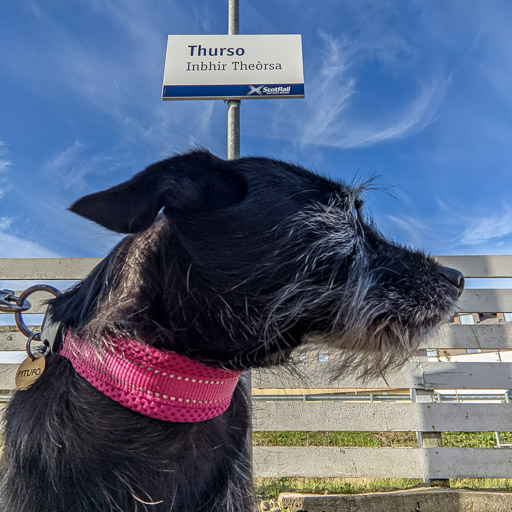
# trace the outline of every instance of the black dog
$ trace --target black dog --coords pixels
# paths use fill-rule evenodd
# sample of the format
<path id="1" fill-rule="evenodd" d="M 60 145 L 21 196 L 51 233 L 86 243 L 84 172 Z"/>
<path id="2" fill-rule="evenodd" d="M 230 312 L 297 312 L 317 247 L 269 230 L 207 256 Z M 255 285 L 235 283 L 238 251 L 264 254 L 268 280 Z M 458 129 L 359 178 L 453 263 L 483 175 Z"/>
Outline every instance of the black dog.
<path id="1" fill-rule="evenodd" d="M 46 356 L 46 371 L 28 390 L 16 392 L 7 410 L 2 470 L 3 512 L 103 512 L 112 511 L 247 512 L 253 510 L 251 473 L 246 443 L 249 413 L 243 381 L 233 388 L 241 370 L 284 363 L 309 334 L 340 348 L 340 371 L 354 368 L 367 373 L 380 372 L 405 361 L 420 335 L 450 315 L 464 285 L 461 273 L 438 265 L 432 258 L 388 242 L 362 214 L 362 188 L 351 187 L 322 178 L 299 167 L 262 157 L 223 161 L 206 152 L 193 152 L 154 164 L 124 184 L 77 200 L 71 210 L 112 230 L 129 234 L 81 283 L 50 304 L 51 318 L 61 324 L 62 339 Z M 137 374 L 137 384 L 108 372 L 124 363 Z M 170 392 L 159 380 L 163 376 L 174 382 Z M 215 387 L 211 400 L 204 398 Z"/>

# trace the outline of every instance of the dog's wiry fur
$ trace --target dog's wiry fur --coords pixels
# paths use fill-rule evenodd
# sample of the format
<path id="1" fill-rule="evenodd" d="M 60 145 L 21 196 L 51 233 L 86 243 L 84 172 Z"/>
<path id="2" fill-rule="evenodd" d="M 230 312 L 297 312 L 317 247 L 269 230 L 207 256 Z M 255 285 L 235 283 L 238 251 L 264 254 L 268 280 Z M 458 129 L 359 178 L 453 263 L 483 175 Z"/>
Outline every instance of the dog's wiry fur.
<path id="1" fill-rule="evenodd" d="M 340 349 L 339 373 L 356 369 L 364 374 L 379 373 L 405 361 L 420 336 L 450 314 L 463 285 L 459 273 L 439 266 L 428 256 L 398 246 L 385 239 L 362 213 L 363 188 L 352 187 L 323 178 L 296 166 L 265 158 L 247 158 L 227 162 L 204 152 L 194 152 L 156 163 L 124 184 L 78 200 L 70 209 L 108 228 L 128 234 L 82 283 L 51 303 L 51 317 L 87 339 L 92 349 L 101 352 L 105 335 L 117 334 L 158 348 L 174 351 L 211 366 L 235 370 L 282 364 L 309 335 Z M 246 443 L 249 416 L 243 380 L 237 387 L 228 411 L 213 420 L 189 424 L 162 422 L 137 414 L 106 397 L 77 375 L 68 360 L 56 354 L 47 356 L 47 369 L 29 390 L 16 393 L 6 412 L 2 478 L 3 512 L 103 512 L 112 511 L 247 512 L 252 510 L 251 475 Z"/>

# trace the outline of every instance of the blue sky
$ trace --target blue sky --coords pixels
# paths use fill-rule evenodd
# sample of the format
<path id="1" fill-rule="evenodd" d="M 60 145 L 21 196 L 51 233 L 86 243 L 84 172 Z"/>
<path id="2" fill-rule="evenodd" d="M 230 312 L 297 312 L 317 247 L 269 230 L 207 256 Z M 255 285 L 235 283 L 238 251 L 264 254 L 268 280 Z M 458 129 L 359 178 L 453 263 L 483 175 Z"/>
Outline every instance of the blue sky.
<path id="1" fill-rule="evenodd" d="M 245 34 L 302 34 L 306 99 L 245 101 L 241 110 L 241 155 L 262 155 L 289 160 L 348 181 L 376 176 L 382 190 L 370 193 L 367 206 L 382 231 L 393 239 L 438 254 L 512 254 L 512 30 L 512 2 L 505 0 L 390 1 L 386 0 L 262 0 L 255 2 L 240 0 L 240 33 Z M 2 0 L 0 8 L 0 257 L 102 257 L 117 240 L 116 236 L 65 211 L 80 196 L 117 184 L 152 162 L 196 146 L 203 146 L 220 156 L 226 157 L 226 105 L 221 101 L 161 102 L 161 89 L 167 34 L 225 34 L 227 30 L 227 0 L 33 0 Z"/>

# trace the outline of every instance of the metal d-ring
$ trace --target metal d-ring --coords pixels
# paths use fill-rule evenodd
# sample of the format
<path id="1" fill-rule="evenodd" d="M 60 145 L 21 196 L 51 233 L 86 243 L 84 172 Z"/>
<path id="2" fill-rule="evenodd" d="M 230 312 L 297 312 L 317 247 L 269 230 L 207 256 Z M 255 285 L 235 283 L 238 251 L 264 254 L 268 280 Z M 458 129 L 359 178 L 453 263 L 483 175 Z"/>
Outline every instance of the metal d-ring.
<path id="1" fill-rule="evenodd" d="M 31 349 L 31 345 L 32 341 L 37 340 L 35 341 L 40 341 L 41 339 L 40 333 L 33 333 L 28 339 L 26 345 L 26 352 L 29 357 L 33 360 L 37 359 L 36 358 Z M 44 355 L 44 353 L 46 349 L 41 348 L 36 351 Z"/>
<path id="2" fill-rule="evenodd" d="M 41 284 L 29 287 L 18 296 L 16 303 L 18 307 L 22 305 L 26 302 L 27 297 L 36 292 L 46 292 L 51 294 L 55 297 L 61 296 L 61 292 L 53 286 Z M 40 336 L 40 333 L 35 333 L 27 327 L 22 317 L 22 310 L 14 312 L 14 316 L 15 322 L 18 328 L 23 334 L 29 338 L 27 345 L 27 352 L 31 358 L 30 345 L 31 341 L 37 336 Z"/>

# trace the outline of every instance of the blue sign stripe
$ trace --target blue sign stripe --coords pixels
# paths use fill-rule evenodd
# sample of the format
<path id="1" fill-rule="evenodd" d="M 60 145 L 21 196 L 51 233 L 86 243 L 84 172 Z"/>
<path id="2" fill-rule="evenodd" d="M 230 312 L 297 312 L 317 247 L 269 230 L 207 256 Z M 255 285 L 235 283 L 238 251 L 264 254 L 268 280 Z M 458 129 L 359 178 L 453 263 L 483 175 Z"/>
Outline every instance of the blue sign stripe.
<path id="1" fill-rule="evenodd" d="M 304 84 L 274 84 L 268 85 L 265 84 L 261 85 L 210 85 L 176 86 L 164 85 L 162 99 L 195 98 L 216 98 L 220 99 L 227 98 L 245 98 L 249 99 L 256 98 L 296 96 L 300 97 L 304 95 Z"/>

